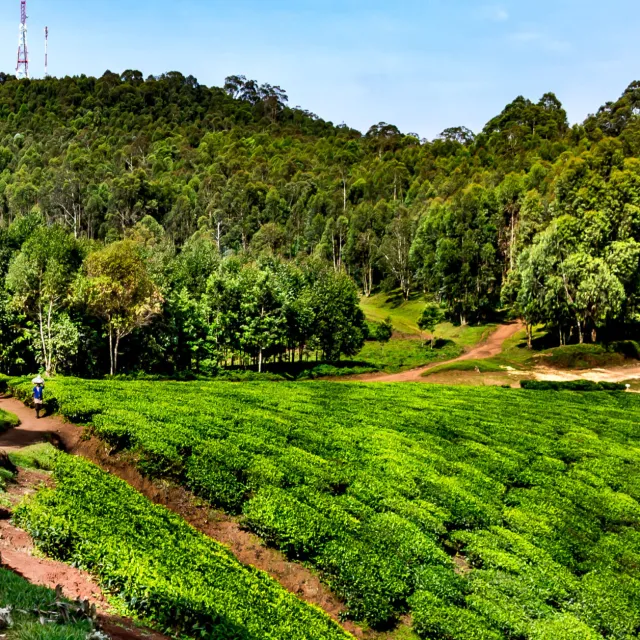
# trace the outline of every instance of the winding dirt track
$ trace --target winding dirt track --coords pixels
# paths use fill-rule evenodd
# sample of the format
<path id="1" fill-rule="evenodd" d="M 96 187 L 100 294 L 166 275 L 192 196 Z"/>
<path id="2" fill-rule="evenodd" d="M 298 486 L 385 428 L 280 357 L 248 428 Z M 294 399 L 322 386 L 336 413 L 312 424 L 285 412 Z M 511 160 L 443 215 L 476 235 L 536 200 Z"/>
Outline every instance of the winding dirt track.
<path id="1" fill-rule="evenodd" d="M 395 374 L 368 374 L 350 378 L 350 381 L 356 381 L 372 383 L 427 382 L 422 376 L 426 372 L 435 367 L 454 362 L 469 360 L 477 360 L 490 358 L 501 354 L 504 342 L 515 335 L 519 331 L 525 326 L 520 322 L 506 324 L 501 325 L 482 343 L 474 347 L 461 356 L 453 360 L 436 362 L 423 367 Z"/>

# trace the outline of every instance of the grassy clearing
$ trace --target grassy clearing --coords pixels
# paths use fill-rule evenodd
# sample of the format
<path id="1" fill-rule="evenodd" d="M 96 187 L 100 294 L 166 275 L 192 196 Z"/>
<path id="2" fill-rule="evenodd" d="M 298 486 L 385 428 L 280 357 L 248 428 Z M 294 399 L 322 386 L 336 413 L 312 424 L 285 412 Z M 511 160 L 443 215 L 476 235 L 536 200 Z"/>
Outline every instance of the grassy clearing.
<path id="1" fill-rule="evenodd" d="M 417 324 L 426 302 L 422 296 L 416 296 L 406 302 L 401 293 L 397 292 L 375 294 L 368 298 L 362 297 L 360 303 L 367 319 L 371 322 L 381 322 L 390 316 L 395 330 L 408 335 L 420 336 L 421 332 Z"/>
<path id="2" fill-rule="evenodd" d="M 375 342 L 367 342 L 364 348 L 360 353 L 358 358 L 370 363 L 380 370 L 392 373 L 408 369 L 417 368 L 438 361 L 447 360 L 458 357 L 462 353 L 462 349 L 456 344 L 452 342 L 437 345 L 437 348 L 432 349 L 420 339 L 393 339 L 385 345 Z"/>
<path id="3" fill-rule="evenodd" d="M 92 620 L 78 613 L 73 613 L 73 608 L 68 600 L 58 598 L 53 590 L 35 586 L 13 573 L 0 567 L 0 609 L 11 607 L 10 616 L 11 623 L 8 628 L 3 630 L 1 637 L 7 640 L 85 640 L 94 629 Z M 58 619 L 63 607 L 71 613 L 69 623 Z"/>
<path id="4" fill-rule="evenodd" d="M 423 376 L 426 377 L 437 374 L 450 371 L 461 371 L 465 372 L 474 371 L 478 371 L 482 373 L 496 372 L 500 372 L 504 371 L 504 367 L 491 360 L 462 360 L 464 361 L 452 362 L 437 366 L 424 373 Z"/>
<path id="5" fill-rule="evenodd" d="M 369 322 L 381 322 L 390 316 L 395 330 L 405 336 L 405 338 L 394 337 L 389 344 L 382 347 L 376 343 L 367 343 L 362 351 L 358 354 L 357 359 L 375 366 L 380 370 L 391 373 L 427 365 L 437 360 L 446 360 L 455 358 L 465 350 L 474 347 L 488 337 L 497 325 L 493 324 L 474 326 L 456 326 L 448 322 L 438 325 L 435 334 L 440 342 L 451 343 L 444 348 L 439 349 L 436 356 L 422 345 L 428 336 L 418 328 L 418 320 L 426 303 L 422 296 L 416 295 L 406 302 L 399 292 L 381 293 L 361 299 L 361 305 Z"/>
<path id="6" fill-rule="evenodd" d="M 92 423 L 95 433 L 115 449 L 135 452 L 141 472 L 181 482 L 213 505 L 241 515 L 246 526 L 291 557 L 309 563 L 346 602 L 350 617 L 384 629 L 409 612 L 421 638 L 481 639 L 603 638 L 630 640 L 640 628 L 640 398 L 636 394 L 436 387 L 428 385 L 375 385 L 316 383 L 248 384 L 210 383 L 129 383 L 59 379 L 48 385 L 62 412 L 72 420 Z M 64 536 L 81 526 L 90 545 L 93 536 L 106 541 L 106 527 L 124 527 L 111 541 L 110 553 L 119 553 L 121 542 L 135 536 L 115 511 L 135 498 L 113 496 L 113 515 L 96 522 L 99 506 L 88 521 L 80 511 L 95 509 L 99 483 L 71 475 L 65 486 L 66 498 L 60 503 L 48 493 L 34 522 L 41 525 L 53 514 L 65 515 L 49 539 L 68 549 Z M 463 554 L 472 570 L 457 576 L 451 555 Z M 190 557 L 201 567 L 203 554 L 190 543 Z M 17 393 L 29 393 L 28 382 Z"/>
<path id="7" fill-rule="evenodd" d="M 426 299 L 419 295 L 413 296 L 409 301 L 405 301 L 399 291 L 388 293 L 380 293 L 367 298 L 362 298 L 360 304 L 369 322 L 383 322 L 387 317 L 391 317 L 394 328 L 398 332 L 417 337 L 424 338 L 425 334 L 418 328 L 418 321 L 426 303 Z M 436 336 L 441 339 L 454 341 L 462 347 L 470 347 L 476 345 L 488 336 L 489 332 L 496 328 L 496 324 L 491 324 L 476 326 L 457 326 L 448 322 L 438 325 L 436 332 Z"/>

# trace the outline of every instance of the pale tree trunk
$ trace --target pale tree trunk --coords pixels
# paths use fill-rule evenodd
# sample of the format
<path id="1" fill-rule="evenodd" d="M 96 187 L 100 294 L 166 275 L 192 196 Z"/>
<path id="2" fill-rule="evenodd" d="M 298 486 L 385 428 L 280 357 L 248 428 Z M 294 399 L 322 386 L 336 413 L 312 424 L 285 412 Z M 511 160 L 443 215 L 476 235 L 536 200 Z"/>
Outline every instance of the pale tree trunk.
<path id="1" fill-rule="evenodd" d="M 258 367 L 258 371 L 261 375 L 262 372 L 263 356 L 263 350 L 261 346 L 259 349 Z"/>
<path id="2" fill-rule="evenodd" d="M 527 345 L 529 350 L 533 349 L 532 348 L 532 329 L 533 329 L 532 325 L 527 322 L 526 324 L 527 340 Z"/>
<path id="3" fill-rule="evenodd" d="M 45 370 L 47 370 L 47 349 L 45 336 L 44 331 L 44 321 L 41 302 L 39 305 L 39 322 L 40 334 L 42 349 L 43 358 L 44 360 Z"/>
<path id="4" fill-rule="evenodd" d="M 222 224 L 223 223 L 219 222 L 217 223 L 216 242 L 218 251 L 220 254 L 221 248 L 221 228 Z"/>
<path id="5" fill-rule="evenodd" d="M 120 336 L 119 332 L 116 332 L 116 337 L 114 350 L 113 365 L 113 374 L 114 376 L 117 372 L 118 362 L 118 358 L 119 344 L 121 336 Z"/>
<path id="6" fill-rule="evenodd" d="M 515 232 L 515 215 L 516 214 L 512 213 L 511 218 L 511 223 L 510 246 L 510 270 L 513 271 L 514 269 L 514 254 Z"/>
<path id="7" fill-rule="evenodd" d="M 109 342 L 110 364 L 110 375 L 114 376 L 114 359 L 113 354 L 114 356 L 113 347 L 113 332 L 112 328 L 109 328 Z"/>
<path id="8" fill-rule="evenodd" d="M 45 355 L 46 365 L 46 371 L 47 375 L 51 375 L 52 365 L 52 340 L 51 329 L 52 325 L 53 305 L 53 301 L 50 299 L 47 317 L 47 328 L 48 346 L 47 351 Z"/>

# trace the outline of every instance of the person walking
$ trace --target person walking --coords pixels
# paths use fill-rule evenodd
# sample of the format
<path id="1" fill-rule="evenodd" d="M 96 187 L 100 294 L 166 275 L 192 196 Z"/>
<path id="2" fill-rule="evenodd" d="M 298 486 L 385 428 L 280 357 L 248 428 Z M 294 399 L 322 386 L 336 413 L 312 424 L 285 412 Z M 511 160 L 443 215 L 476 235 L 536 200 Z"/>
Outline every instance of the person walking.
<path id="1" fill-rule="evenodd" d="M 40 412 L 43 408 L 44 394 L 44 379 L 40 376 L 38 376 L 32 380 L 34 385 L 33 390 L 33 398 L 36 414 L 36 418 L 39 419 L 40 417 Z"/>

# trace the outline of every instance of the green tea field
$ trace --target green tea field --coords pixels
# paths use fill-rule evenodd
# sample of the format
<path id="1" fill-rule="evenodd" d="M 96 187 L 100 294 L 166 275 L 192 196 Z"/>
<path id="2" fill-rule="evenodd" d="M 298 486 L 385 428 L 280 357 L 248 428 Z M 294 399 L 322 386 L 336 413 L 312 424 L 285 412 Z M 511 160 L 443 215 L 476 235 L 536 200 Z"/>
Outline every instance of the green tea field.
<path id="1" fill-rule="evenodd" d="M 316 383 L 130 382 L 59 378 L 48 385 L 49 398 L 72 422 L 89 424 L 114 453 L 130 452 L 142 473 L 179 482 L 216 507 L 242 516 L 244 525 L 291 558 L 309 564 L 347 605 L 349 617 L 377 629 L 392 629 L 402 617 L 423 639 L 637 639 L 640 625 L 640 399 L 635 394 L 551 392 L 480 388 Z M 173 568 L 193 561 L 208 564 L 214 573 L 232 560 L 206 542 L 178 543 L 178 522 L 139 503 L 129 488 L 84 463 L 71 460 L 58 465 L 58 489 L 46 491 L 20 513 L 21 523 L 40 535 L 46 550 L 86 566 L 99 567 L 131 597 L 147 593 L 150 614 L 167 616 L 164 607 L 175 604 L 183 619 L 200 619 L 185 594 L 219 593 L 209 598 L 238 600 L 228 578 L 213 586 L 202 585 L 188 574 L 184 581 L 166 580 Z M 259 604 L 256 625 L 266 616 L 260 607 L 291 620 L 280 608 L 293 606 L 270 589 L 269 604 Z M 125 514 L 116 516 L 120 503 L 149 529 L 131 531 Z M 165 555 L 152 551 L 152 539 L 168 540 Z M 330 625 L 311 637 L 341 637 Z M 17 395 L 27 395 L 30 385 L 13 380 Z M 135 557 L 135 581 L 126 559 Z M 307 613 L 315 625 L 330 624 Z"/>

